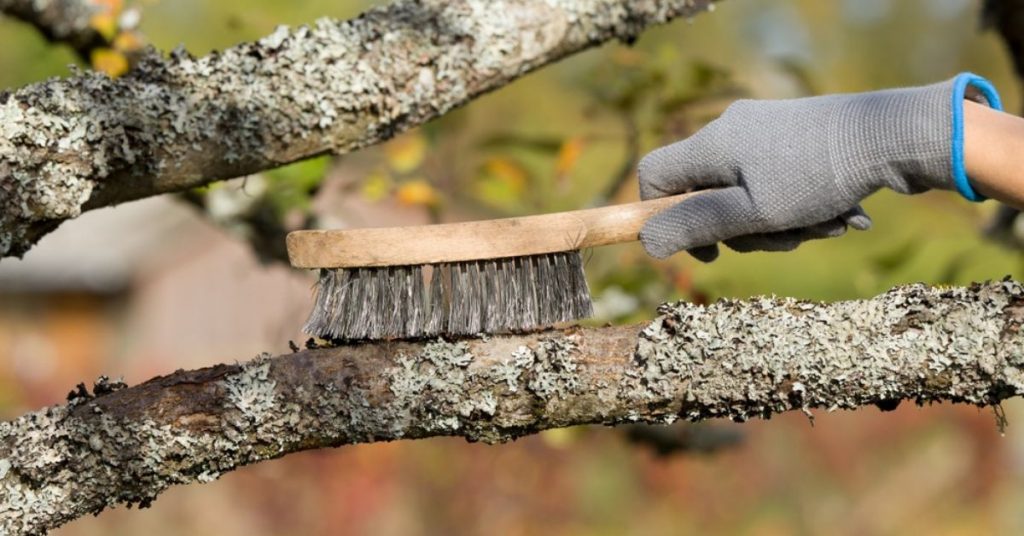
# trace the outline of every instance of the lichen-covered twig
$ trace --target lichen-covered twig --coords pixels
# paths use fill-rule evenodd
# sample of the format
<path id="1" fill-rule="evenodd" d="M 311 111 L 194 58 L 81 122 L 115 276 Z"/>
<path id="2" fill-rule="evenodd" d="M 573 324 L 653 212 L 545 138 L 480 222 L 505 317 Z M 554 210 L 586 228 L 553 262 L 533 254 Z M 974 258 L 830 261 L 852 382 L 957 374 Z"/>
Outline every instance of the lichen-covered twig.
<path id="1" fill-rule="evenodd" d="M 90 23 L 91 19 L 101 8 L 100 3 L 87 0 L 0 0 L 0 13 L 14 17 L 32 25 L 44 35 L 48 40 L 67 44 L 82 58 L 87 61 L 92 50 L 98 47 L 107 46 L 107 41 Z"/>
<path id="2" fill-rule="evenodd" d="M 279 30 L 260 40 L 196 59 L 179 50 L 166 59 L 153 53 L 139 60 L 129 74 L 115 81 L 96 73 L 85 73 L 0 94 L 0 256 L 23 254 L 42 235 L 83 210 L 161 193 L 179 191 L 220 179 L 244 175 L 329 151 L 345 152 L 372 144 L 436 117 L 527 72 L 594 45 L 616 38 L 630 40 L 650 25 L 706 10 L 712 0 L 398 0 L 348 21 L 320 20 L 314 26 Z"/>
<path id="3" fill-rule="evenodd" d="M 0 424 L 0 533 L 36 533 L 118 503 L 147 504 L 170 485 L 209 481 L 235 468 L 301 450 L 355 443 L 459 435 L 473 441 L 498 442 L 547 429 L 583 424 L 656 423 L 724 417 L 740 421 L 791 410 L 852 409 L 867 405 L 890 408 L 904 400 L 922 403 L 948 401 L 987 405 L 1024 393 L 1024 286 L 1012 280 L 960 288 L 900 287 L 871 300 L 825 304 L 774 298 L 719 302 L 708 307 L 681 303 L 661 307 L 661 316 L 646 326 L 582 328 L 458 341 L 384 342 L 316 350 L 187 372 L 181 371 L 129 388 L 101 380 L 91 396 L 81 386 L 67 403 Z"/>

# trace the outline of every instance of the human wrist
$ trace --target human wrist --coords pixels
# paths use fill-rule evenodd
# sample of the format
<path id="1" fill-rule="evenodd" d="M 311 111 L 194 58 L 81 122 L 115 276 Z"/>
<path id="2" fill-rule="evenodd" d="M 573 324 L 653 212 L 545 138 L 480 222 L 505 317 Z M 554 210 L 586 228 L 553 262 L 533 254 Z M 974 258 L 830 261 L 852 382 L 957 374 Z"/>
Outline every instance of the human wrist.
<path id="1" fill-rule="evenodd" d="M 1024 208 L 1024 179 L 1020 172 L 1021 155 L 1024 155 L 1024 119 L 989 108 L 981 104 L 964 101 L 964 159 L 966 171 L 975 190 L 984 196 L 989 197 L 1019 208 Z"/>

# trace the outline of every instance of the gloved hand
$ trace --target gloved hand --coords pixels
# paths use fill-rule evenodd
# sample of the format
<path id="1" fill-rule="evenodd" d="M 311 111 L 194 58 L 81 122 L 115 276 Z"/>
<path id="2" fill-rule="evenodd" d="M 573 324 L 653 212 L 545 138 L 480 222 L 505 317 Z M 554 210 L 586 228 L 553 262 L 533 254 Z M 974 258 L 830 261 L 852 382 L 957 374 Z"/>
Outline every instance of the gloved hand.
<path id="1" fill-rule="evenodd" d="M 805 240 L 839 236 L 849 227 L 866 231 L 872 222 L 859 206 L 861 200 L 884 186 L 908 195 L 932 189 L 956 189 L 970 200 L 984 200 L 970 186 L 963 166 L 963 98 L 971 98 L 1001 110 L 998 94 L 987 80 L 967 72 L 943 83 L 920 87 L 782 100 L 740 100 L 691 137 L 648 153 L 639 164 L 640 195 L 645 200 L 694 190 L 717 189 L 688 199 L 648 219 L 639 237 L 650 255 L 661 259 L 684 249 L 705 262 L 718 257 L 718 241 L 740 252 L 759 250 L 780 251 L 793 249 Z"/>

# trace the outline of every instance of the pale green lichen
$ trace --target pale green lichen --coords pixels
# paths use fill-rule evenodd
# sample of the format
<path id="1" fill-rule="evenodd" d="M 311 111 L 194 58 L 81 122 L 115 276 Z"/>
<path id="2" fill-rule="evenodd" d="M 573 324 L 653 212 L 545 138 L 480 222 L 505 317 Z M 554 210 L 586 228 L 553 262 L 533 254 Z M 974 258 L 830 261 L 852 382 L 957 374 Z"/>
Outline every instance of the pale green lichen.
<path id="1" fill-rule="evenodd" d="M 581 388 L 575 375 L 582 368 L 573 355 L 577 350 L 572 338 L 561 336 L 540 339 L 534 348 L 523 345 L 516 347 L 507 358 L 483 366 L 475 362 L 466 342 L 451 343 L 440 340 L 426 345 L 418 355 L 401 355 L 398 365 L 384 372 L 393 399 L 360 413 L 362 417 L 379 421 L 381 412 L 391 415 L 392 431 L 399 436 L 447 434 L 457 432 L 471 439 L 493 442 L 511 437 L 501 430 L 503 426 L 515 427 L 522 421 L 521 408 L 504 407 L 503 400 L 521 400 L 524 391 L 537 398 L 538 402 L 568 399 Z M 422 405 L 423 399 L 432 401 L 427 407 Z"/>
<path id="2" fill-rule="evenodd" d="M 474 378 L 468 369 L 473 359 L 466 342 L 449 343 L 442 339 L 425 345 L 420 353 L 414 356 L 400 356 L 399 366 L 386 371 L 389 388 L 394 396 L 391 402 L 395 406 L 389 410 L 401 418 L 395 420 L 408 428 L 414 423 L 418 426 L 425 426 L 437 433 L 455 432 L 461 428 L 460 416 L 467 418 L 480 409 L 489 408 L 493 414 L 492 404 L 485 401 L 474 400 L 461 397 L 466 387 Z M 433 403 L 425 407 L 420 406 L 423 399 L 432 399 Z M 395 431 L 401 438 L 408 433 L 400 427 Z M 373 408 L 374 413 L 381 408 Z"/>
<path id="3" fill-rule="evenodd" d="M 576 361 L 573 354 L 577 350 L 572 338 L 544 339 L 534 351 L 534 359 L 529 368 L 530 374 L 526 384 L 527 389 L 545 400 L 553 398 L 566 398 L 578 392 L 580 386 L 577 375 L 580 366 Z"/>
<path id="4" fill-rule="evenodd" d="M 228 394 L 228 402 L 252 423 L 259 423 L 275 409 L 276 402 L 275 395 L 276 382 L 269 378 L 270 364 L 271 355 L 264 353 L 253 360 L 243 365 L 240 372 L 229 377 L 224 380 L 225 388 Z"/>
<path id="5" fill-rule="evenodd" d="M 523 345 L 519 345 L 511 354 L 508 359 L 499 360 L 491 369 L 491 378 L 495 383 L 504 385 L 512 394 L 518 391 L 522 374 L 532 366 L 535 361 L 535 354 L 531 349 Z"/>

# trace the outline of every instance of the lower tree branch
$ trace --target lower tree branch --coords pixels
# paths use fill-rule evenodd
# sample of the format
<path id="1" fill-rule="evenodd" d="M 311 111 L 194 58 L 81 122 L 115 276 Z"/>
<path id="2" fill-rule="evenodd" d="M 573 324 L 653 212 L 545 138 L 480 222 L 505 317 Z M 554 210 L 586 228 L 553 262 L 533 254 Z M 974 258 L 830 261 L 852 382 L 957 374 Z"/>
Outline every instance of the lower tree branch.
<path id="1" fill-rule="evenodd" d="M 246 175 L 326 152 L 343 153 L 375 143 L 423 123 L 542 66 L 579 51 L 613 39 L 633 40 L 648 26 L 707 10 L 713 0 L 397 0 L 348 21 L 322 20 L 310 27 L 281 28 L 270 36 L 197 59 L 180 50 L 167 59 L 153 53 L 141 58 L 127 75 L 114 81 L 95 72 L 28 86 L 12 93 L 0 93 L 0 256 L 21 255 L 43 235 L 81 211 L 167 192 L 180 191 L 221 179 Z"/>
<path id="2" fill-rule="evenodd" d="M 962 288 L 900 287 L 873 299 L 826 304 L 778 298 L 724 300 L 709 306 L 680 303 L 661 306 L 660 316 L 648 325 L 559 330 L 457 341 L 398 341 L 325 348 L 163 376 L 131 388 L 101 380 L 91 395 L 82 386 L 62 404 L 0 424 L 0 533 L 38 533 L 118 503 L 146 505 L 170 485 L 210 481 L 235 468 L 302 450 L 356 443 L 445 436 L 495 443 L 552 428 L 585 424 L 670 423 L 680 418 L 694 421 L 722 417 L 740 421 L 792 410 L 853 409 L 871 404 L 890 409 L 904 399 L 920 404 L 943 401 L 990 405 L 1024 391 L 1024 285 L 1008 280 Z"/>

